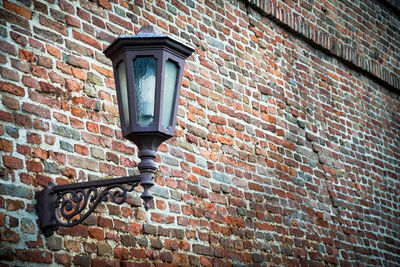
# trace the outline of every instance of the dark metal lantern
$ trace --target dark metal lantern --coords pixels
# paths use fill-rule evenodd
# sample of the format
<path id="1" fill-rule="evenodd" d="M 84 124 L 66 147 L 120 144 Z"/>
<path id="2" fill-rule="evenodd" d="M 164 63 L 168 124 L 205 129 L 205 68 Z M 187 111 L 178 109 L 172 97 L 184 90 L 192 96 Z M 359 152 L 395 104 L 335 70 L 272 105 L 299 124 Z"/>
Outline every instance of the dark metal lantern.
<path id="1" fill-rule="evenodd" d="M 178 102 L 185 59 L 193 53 L 193 49 L 157 32 L 153 26 L 143 26 L 137 35 L 131 36 L 120 36 L 104 51 L 105 55 L 112 60 L 116 84 L 122 133 L 123 137 L 135 143 L 139 149 L 138 155 L 141 160 L 138 167 L 140 175 L 62 185 L 51 183 L 44 189 L 35 194 L 36 202 L 35 207 L 38 215 L 41 229 L 45 236 L 51 236 L 60 226 L 67 227 L 72 227 L 82 222 L 92 213 L 99 203 L 109 201 L 119 204 L 126 202 L 128 193 L 140 184 L 145 189 L 141 196 L 145 203 L 145 209 L 149 208 L 148 202 L 153 198 L 150 189 L 154 184 L 154 178 L 157 165 L 154 161 L 159 145 L 174 135 Z"/>
<path id="2" fill-rule="evenodd" d="M 139 157 L 141 161 L 138 166 L 141 173 L 141 181 L 144 191 L 141 197 L 145 202 L 146 209 L 148 209 L 148 203 L 153 197 L 149 190 L 154 184 L 154 173 L 157 167 L 154 161 L 158 147 L 161 143 L 174 136 L 178 102 L 185 59 L 193 53 L 193 49 L 172 39 L 166 35 L 162 35 L 152 26 L 143 26 L 137 35 L 127 36 L 121 36 L 112 43 L 103 53 L 112 60 L 116 84 L 120 118 L 123 137 L 135 143 L 139 149 Z"/>

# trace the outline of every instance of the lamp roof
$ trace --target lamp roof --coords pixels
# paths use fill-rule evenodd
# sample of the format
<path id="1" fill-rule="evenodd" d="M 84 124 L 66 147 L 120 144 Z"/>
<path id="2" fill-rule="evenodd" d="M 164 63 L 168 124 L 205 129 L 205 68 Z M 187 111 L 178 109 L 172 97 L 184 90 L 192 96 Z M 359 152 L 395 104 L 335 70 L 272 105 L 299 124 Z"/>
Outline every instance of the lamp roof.
<path id="1" fill-rule="evenodd" d="M 194 52 L 193 48 L 187 45 L 177 41 L 165 34 L 162 34 L 155 26 L 149 25 L 144 25 L 139 31 L 136 35 L 121 35 L 111 44 L 104 50 L 104 54 L 109 58 L 113 58 L 123 49 L 133 50 L 135 48 L 143 47 L 149 49 L 159 46 L 164 46 L 169 48 L 176 52 L 178 52 L 184 56 L 185 58 L 189 56 Z"/>

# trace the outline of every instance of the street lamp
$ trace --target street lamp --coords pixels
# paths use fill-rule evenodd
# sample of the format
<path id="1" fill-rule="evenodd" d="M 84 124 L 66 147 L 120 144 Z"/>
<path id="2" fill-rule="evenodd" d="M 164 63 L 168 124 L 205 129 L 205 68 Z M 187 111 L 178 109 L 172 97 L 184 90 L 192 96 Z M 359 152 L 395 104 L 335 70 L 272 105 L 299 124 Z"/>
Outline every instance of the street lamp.
<path id="1" fill-rule="evenodd" d="M 103 201 L 112 201 L 118 204 L 125 202 L 127 193 L 131 191 L 140 183 L 144 190 L 141 196 L 146 210 L 150 208 L 148 204 L 153 197 L 150 190 L 152 186 L 157 165 L 154 161 L 158 147 L 163 142 L 174 136 L 177 110 L 180 92 L 180 88 L 184 67 L 185 59 L 193 53 L 193 49 L 165 35 L 161 34 L 152 26 L 143 26 L 137 35 L 121 36 L 105 49 L 104 54 L 112 61 L 116 85 L 121 127 L 123 137 L 135 143 L 139 150 L 138 156 L 141 160 L 138 166 L 141 175 L 90 182 L 61 185 L 52 184 L 36 194 L 36 209 L 39 216 L 41 229 L 46 236 L 51 235 L 59 226 L 70 227 L 78 224 L 90 215 L 98 204 Z M 105 187 L 102 192 L 97 191 L 100 187 Z"/>

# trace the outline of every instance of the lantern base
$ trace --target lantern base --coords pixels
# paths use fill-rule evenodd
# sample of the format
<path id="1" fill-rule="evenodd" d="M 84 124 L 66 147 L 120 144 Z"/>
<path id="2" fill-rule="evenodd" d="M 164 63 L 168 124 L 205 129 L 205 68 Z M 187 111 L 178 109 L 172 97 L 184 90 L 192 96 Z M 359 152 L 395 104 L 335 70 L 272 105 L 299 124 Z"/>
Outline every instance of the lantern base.
<path id="1" fill-rule="evenodd" d="M 141 175 L 141 179 L 140 183 L 144 190 L 141 197 L 144 201 L 144 206 L 147 211 L 149 208 L 149 202 L 153 199 L 153 195 L 152 195 L 150 190 L 153 185 L 154 187 L 154 182 L 155 174 L 157 167 L 155 160 L 156 156 L 156 150 L 142 149 L 139 153 L 139 157 L 141 161 L 138 166 Z"/>
<path id="2" fill-rule="evenodd" d="M 150 190 L 154 185 L 155 173 L 157 169 L 157 165 L 155 161 L 157 151 L 160 144 L 167 140 L 173 136 L 168 135 L 158 132 L 146 132 L 144 133 L 133 133 L 125 137 L 127 139 L 135 143 L 138 147 L 139 151 L 138 155 L 141 160 L 138 166 L 139 170 L 141 174 L 141 179 L 140 184 L 144 188 L 144 192 L 142 193 L 141 197 L 144 201 L 144 205 L 147 211 L 149 208 L 149 202 L 154 198 Z"/>

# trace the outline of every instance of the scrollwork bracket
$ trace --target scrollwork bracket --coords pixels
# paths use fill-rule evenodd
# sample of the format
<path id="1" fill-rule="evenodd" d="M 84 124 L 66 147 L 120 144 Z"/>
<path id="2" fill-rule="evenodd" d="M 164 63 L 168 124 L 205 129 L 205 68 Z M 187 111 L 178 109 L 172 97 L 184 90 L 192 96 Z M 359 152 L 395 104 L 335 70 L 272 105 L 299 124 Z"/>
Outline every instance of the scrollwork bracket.
<path id="1" fill-rule="evenodd" d="M 99 203 L 104 202 L 111 201 L 117 204 L 121 204 L 125 202 L 127 198 L 127 193 L 132 191 L 141 182 L 141 175 L 118 178 L 63 185 L 57 185 L 50 183 L 46 188 L 39 192 L 37 192 L 35 197 L 37 202 L 35 207 L 38 214 L 41 229 L 45 236 L 51 236 L 60 226 L 67 227 L 73 227 L 86 219 L 95 209 Z"/>

